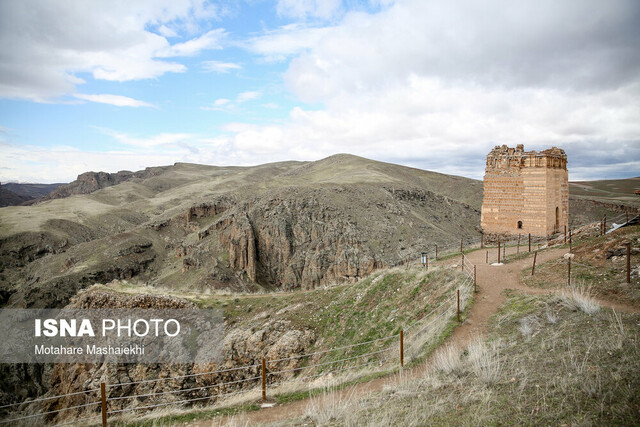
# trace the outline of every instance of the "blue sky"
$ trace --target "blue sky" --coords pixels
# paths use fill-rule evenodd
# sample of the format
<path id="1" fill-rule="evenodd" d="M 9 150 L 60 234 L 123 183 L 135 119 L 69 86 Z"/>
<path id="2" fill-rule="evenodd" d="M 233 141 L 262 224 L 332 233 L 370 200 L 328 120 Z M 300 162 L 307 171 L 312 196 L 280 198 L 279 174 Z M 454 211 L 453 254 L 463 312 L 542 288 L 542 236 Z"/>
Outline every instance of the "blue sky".
<path id="1" fill-rule="evenodd" d="M 135 170 L 182 161 L 218 165 L 250 165 L 283 160 L 316 160 L 339 152 L 481 179 L 486 155 L 494 145 L 524 143 L 526 149 L 565 148 L 569 157 L 570 180 L 640 176 L 640 5 L 634 1 L 479 1 L 439 2 L 423 0 L 285 0 L 209 1 L 199 0 L 113 1 L 37 1 L 3 0 L 0 11 L 0 182 L 68 182 L 87 170 Z"/>

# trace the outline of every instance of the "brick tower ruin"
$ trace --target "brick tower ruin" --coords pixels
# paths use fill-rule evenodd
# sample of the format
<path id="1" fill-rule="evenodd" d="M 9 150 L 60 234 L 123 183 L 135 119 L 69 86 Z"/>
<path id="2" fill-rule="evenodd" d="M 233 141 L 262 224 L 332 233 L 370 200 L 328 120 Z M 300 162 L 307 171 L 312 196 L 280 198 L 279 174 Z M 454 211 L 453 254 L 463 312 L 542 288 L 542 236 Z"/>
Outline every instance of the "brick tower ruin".
<path id="1" fill-rule="evenodd" d="M 539 152 L 533 151 L 525 152 L 521 143 L 515 149 L 505 146 L 497 146 L 487 155 L 484 182 L 484 193 L 481 218 L 481 226 L 485 234 L 531 234 L 537 236 L 547 236 L 563 230 L 568 225 L 569 199 L 567 157 L 563 149 L 555 147 Z"/>

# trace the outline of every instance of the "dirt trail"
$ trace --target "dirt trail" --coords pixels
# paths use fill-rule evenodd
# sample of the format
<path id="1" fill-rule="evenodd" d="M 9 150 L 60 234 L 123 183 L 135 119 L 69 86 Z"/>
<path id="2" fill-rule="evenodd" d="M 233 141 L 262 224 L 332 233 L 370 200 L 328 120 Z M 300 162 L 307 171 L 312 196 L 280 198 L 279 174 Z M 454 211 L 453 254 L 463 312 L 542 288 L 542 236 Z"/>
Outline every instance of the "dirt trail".
<path id="1" fill-rule="evenodd" d="M 506 264 L 494 265 L 486 263 L 486 250 L 478 250 L 465 255 L 476 266 L 478 291 L 468 316 L 464 323 L 455 329 L 445 342 L 463 347 L 476 337 L 486 335 L 489 321 L 506 299 L 503 293 L 506 289 L 515 289 L 528 294 L 546 294 L 559 292 L 559 288 L 553 289 L 530 288 L 520 283 L 520 274 L 523 269 L 532 266 L 533 253 L 519 260 Z M 279 422 L 302 416 L 309 405 L 310 400 L 307 399 L 246 413 L 235 418 L 242 423 L 250 425 Z M 316 399 L 315 405 L 320 406 L 344 399 L 357 397 L 382 390 L 385 385 L 397 383 L 400 379 L 400 374 L 394 374 L 387 377 L 377 379 L 320 397 Z M 560 258 L 567 252 L 566 247 L 539 252 L 537 256 L 537 264 Z M 226 425 L 228 419 L 224 417 L 218 419 L 195 422 L 189 425 L 202 427 Z M 617 310 L 637 312 L 639 308 L 601 300 L 603 306 L 613 308 Z M 404 371 L 402 376 L 414 377 L 424 374 L 424 367 L 428 362 Z M 435 264 L 442 265 L 452 265 L 452 258 Z M 507 255 L 516 253 L 516 248 L 506 248 Z M 495 253 L 490 253 L 489 259 L 497 257 Z"/>

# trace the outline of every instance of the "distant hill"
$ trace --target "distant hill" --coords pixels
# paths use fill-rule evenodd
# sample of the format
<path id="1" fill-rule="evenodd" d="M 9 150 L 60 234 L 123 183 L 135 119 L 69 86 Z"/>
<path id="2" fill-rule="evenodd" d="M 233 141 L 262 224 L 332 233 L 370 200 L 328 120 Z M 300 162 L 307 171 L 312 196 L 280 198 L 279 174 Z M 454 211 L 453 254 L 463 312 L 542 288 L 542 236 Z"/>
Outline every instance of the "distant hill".
<path id="1" fill-rule="evenodd" d="M 9 189 L 8 189 L 6 185 L 0 185 L 0 207 L 12 206 L 19 205 L 31 199 L 30 198 L 22 195 L 17 194 Z"/>
<path id="2" fill-rule="evenodd" d="M 199 290 L 205 292 L 217 289 L 260 290 L 308 289 L 338 283 L 351 283 L 379 268 L 417 258 L 423 249 L 458 245 L 461 238 L 469 242 L 478 239 L 482 182 L 340 154 L 315 162 L 282 162 L 249 167 L 218 167 L 180 163 L 170 166 L 117 174 L 91 173 L 82 175 L 73 183 L 59 188 L 46 200 L 31 206 L 10 207 L 0 210 L 0 305 L 51 307 L 64 305 L 83 287 L 116 279 L 131 279 L 162 288 Z"/>
<path id="3" fill-rule="evenodd" d="M 9 183 L 5 183 L 0 186 L 0 207 L 20 205 L 47 195 L 63 184 L 31 184 Z"/>
<path id="4" fill-rule="evenodd" d="M 575 181 L 570 183 L 570 193 L 574 198 L 614 203 L 622 203 L 640 207 L 640 198 L 633 192 L 640 189 L 640 177 L 633 178 L 610 180 L 582 181 Z"/>
<path id="5" fill-rule="evenodd" d="M 2 185 L 2 186 L 16 194 L 27 197 L 31 199 L 34 199 L 42 197 L 50 193 L 59 187 L 66 184 L 60 183 L 49 184 L 29 183 L 7 183 Z"/>

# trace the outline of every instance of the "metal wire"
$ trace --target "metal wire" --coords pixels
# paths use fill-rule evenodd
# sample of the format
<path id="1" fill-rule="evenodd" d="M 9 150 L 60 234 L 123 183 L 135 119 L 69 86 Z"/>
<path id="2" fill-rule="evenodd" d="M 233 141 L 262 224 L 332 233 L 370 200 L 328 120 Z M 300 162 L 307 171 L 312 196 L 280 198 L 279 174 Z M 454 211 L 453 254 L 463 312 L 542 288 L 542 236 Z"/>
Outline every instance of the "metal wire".
<path id="1" fill-rule="evenodd" d="M 102 416 L 100 415 L 97 415 L 93 416 L 75 419 L 74 420 L 58 424 L 56 424 L 52 427 L 59 427 L 76 424 L 82 421 L 99 418 Z"/>
<path id="2" fill-rule="evenodd" d="M 96 389 L 91 389 L 83 391 L 76 392 L 59 395 L 39 398 L 22 402 L 13 403 L 0 406 L 0 409 L 23 404 L 28 404 L 37 402 L 42 401 L 50 400 L 62 397 L 65 397 L 94 392 L 101 390 L 98 388 L 94 388 Z"/>
<path id="3" fill-rule="evenodd" d="M 123 396 L 108 398 L 107 401 L 112 401 L 130 399 L 144 397 L 156 396 L 168 394 L 180 393 L 198 390 L 203 390 L 211 388 L 218 387 L 246 382 L 256 380 L 262 378 L 259 376 L 255 376 L 257 377 L 253 377 L 240 380 L 223 383 L 217 383 L 212 385 L 197 387 L 186 389 L 171 390 L 162 392 L 154 393 L 150 393 L 141 395 Z"/>
<path id="4" fill-rule="evenodd" d="M 113 384 L 107 385 L 108 388 L 116 387 L 120 387 L 128 385 L 140 384 L 154 382 L 194 377 L 206 375 L 222 373 L 252 368 L 261 366 L 258 364 L 253 365 L 247 365 L 239 367 L 207 372 L 201 373 L 191 374 L 173 377 L 160 378 L 123 383 Z"/>
<path id="5" fill-rule="evenodd" d="M 245 393 L 249 390 L 242 390 L 240 391 L 222 394 L 218 394 L 210 396 L 197 398 L 188 399 L 172 402 L 166 402 L 158 404 L 144 406 L 140 407 L 130 408 L 121 409 L 121 410 L 108 411 L 106 415 L 112 415 L 120 413 L 135 411 L 139 410 L 148 409 L 175 404 L 187 403 L 209 399 L 218 398 L 238 394 Z"/>
<path id="6" fill-rule="evenodd" d="M 268 363 L 274 363 L 282 361 L 291 360 L 321 354 L 332 352 L 345 349 L 356 347 L 376 342 L 387 340 L 398 336 L 399 334 L 389 336 L 360 343 L 339 347 L 333 348 L 326 350 L 319 351 L 317 352 L 283 358 L 265 361 Z"/>
<path id="7" fill-rule="evenodd" d="M 10 422 L 22 420 L 57 413 L 70 410 L 75 409 L 86 407 L 102 403 L 100 401 L 96 401 L 90 403 L 79 405 L 63 408 L 57 410 L 44 412 L 39 413 L 6 420 L 0 420 L 0 424 L 5 424 Z"/>
<path id="8" fill-rule="evenodd" d="M 274 375 L 288 372 L 292 372 L 310 368 L 329 365 L 359 358 L 366 357 L 377 354 L 387 351 L 387 349 L 381 350 L 364 354 L 347 358 L 340 359 L 335 361 L 324 362 L 319 364 L 310 365 L 308 366 L 290 369 L 272 372 L 268 372 L 267 375 Z"/>

